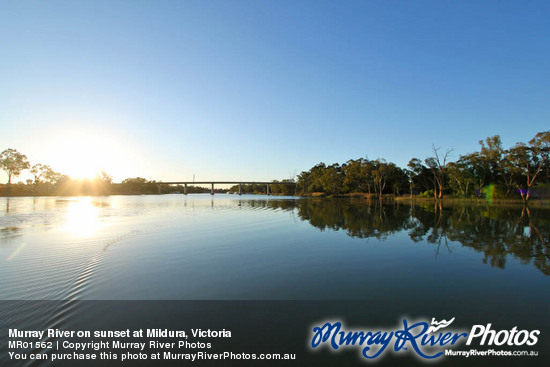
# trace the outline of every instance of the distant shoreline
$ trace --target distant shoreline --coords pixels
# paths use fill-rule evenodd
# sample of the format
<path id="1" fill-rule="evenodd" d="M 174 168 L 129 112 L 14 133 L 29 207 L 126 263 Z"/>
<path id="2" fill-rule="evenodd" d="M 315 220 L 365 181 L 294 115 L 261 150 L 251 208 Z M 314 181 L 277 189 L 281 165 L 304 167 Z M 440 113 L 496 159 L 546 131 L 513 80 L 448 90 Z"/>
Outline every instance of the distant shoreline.
<path id="1" fill-rule="evenodd" d="M 307 195 L 293 195 L 293 197 L 311 199 L 344 199 L 357 200 L 369 202 L 377 202 L 381 201 L 385 203 L 395 202 L 401 204 L 407 204 L 411 203 L 418 204 L 426 203 L 435 204 L 456 204 L 479 205 L 489 204 L 490 205 L 505 205 L 524 206 L 526 203 L 520 199 L 495 199 L 489 200 L 483 197 L 475 198 L 465 198 L 446 196 L 440 199 L 421 197 L 415 194 L 412 198 L 409 196 L 400 196 L 384 195 L 381 199 L 374 194 L 362 193 L 357 193 L 338 195 L 329 195 L 325 193 L 314 193 Z M 134 195 L 145 196 L 149 196 L 178 195 L 187 196 L 186 194 L 177 192 L 155 193 L 118 193 L 101 193 L 81 194 L 59 193 L 38 193 L 34 194 L 30 193 L 23 193 L 11 195 L 0 194 L 0 197 L 6 198 L 41 197 L 94 197 L 117 196 L 130 196 Z M 550 199 L 546 198 L 533 198 L 527 203 L 530 205 L 543 206 L 550 205 Z M 221 195 L 231 197 L 240 195 L 223 192 L 216 192 L 215 196 Z M 211 195 L 210 191 L 189 193 L 188 195 Z M 267 196 L 265 193 L 243 193 L 242 195 Z M 268 196 L 273 196 L 277 197 L 284 196 L 290 196 L 279 193 L 273 193 Z"/>

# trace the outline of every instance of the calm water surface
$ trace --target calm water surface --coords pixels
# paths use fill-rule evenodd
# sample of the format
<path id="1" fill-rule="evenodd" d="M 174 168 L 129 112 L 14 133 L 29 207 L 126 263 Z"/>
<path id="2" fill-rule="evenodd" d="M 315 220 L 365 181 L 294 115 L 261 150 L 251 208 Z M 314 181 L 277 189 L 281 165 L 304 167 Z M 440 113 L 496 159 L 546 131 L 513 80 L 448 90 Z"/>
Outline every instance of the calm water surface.
<path id="1" fill-rule="evenodd" d="M 540 315 L 546 315 L 550 305 L 550 209 L 491 206 L 380 205 L 361 201 L 226 195 L 148 196 L 0 198 L 0 300 L 357 300 L 369 302 L 382 318 L 385 311 L 392 319 L 404 313 L 412 314 L 475 315 L 540 326 Z M 63 323 L 63 318 L 80 311 L 68 309 L 44 310 L 24 322 L 30 324 Z M 18 310 L 10 310 L 4 317 L 16 319 Z"/>
<path id="2" fill-rule="evenodd" d="M 116 299 L 210 299 L 361 299 L 403 297 L 424 297 L 436 291 L 440 297 L 459 298 L 477 292 L 497 297 L 507 293 L 511 287 L 524 297 L 538 300 L 549 297 L 536 291 L 549 286 L 550 264 L 548 242 L 550 231 L 550 210 L 481 206 L 471 207 L 463 206 L 447 207 L 367 204 L 363 202 L 224 195 L 167 195 L 163 196 L 124 196 L 81 198 L 46 197 L 36 198 L 0 198 L 0 295 L 3 300 Z"/>

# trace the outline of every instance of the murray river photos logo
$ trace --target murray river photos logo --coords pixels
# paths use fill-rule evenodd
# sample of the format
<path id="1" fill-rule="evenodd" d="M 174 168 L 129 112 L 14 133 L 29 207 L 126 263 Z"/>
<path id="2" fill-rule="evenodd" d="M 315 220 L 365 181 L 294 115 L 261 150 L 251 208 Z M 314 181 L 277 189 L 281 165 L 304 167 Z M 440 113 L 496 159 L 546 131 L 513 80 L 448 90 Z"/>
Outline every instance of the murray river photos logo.
<path id="1" fill-rule="evenodd" d="M 405 317 L 395 329 L 349 330 L 339 321 L 326 322 L 313 326 L 310 345 L 312 350 L 324 347 L 334 351 L 338 351 L 347 348 L 354 348 L 359 350 L 362 357 L 368 360 L 374 360 L 382 356 L 387 352 L 400 353 L 411 353 L 423 360 L 435 360 L 446 355 L 462 355 L 467 357 L 471 355 L 482 355 L 487 352 L 478 352 L 474 350 L 464 351 L 452 351 L 452 349 L 464 343 L 471 348 L 479 346 L 533 346 L 538 342 L 539 330 L 518 330 L 517 326 L 509 330 L 494 330 L 491 323 L 484 325 L 473 325 L 470 330 L 464 329 L 454 329 L 450 326 L 456 318 L 438 321 L 432 317 L 431 323 L 424 321 L 409 322 Z"/>

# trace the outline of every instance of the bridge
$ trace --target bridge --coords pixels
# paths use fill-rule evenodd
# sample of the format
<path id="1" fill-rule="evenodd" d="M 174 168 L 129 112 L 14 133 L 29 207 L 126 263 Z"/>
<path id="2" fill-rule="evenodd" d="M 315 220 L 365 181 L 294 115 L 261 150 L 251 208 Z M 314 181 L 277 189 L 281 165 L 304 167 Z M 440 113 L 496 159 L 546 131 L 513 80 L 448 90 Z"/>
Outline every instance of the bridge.
<path id="1" fill-rule="evenodd" d="M 176 181 L 172 182 L 158 182 L 159 194 L 161 193 L 161 185 L 184 185 L 184 194 L 187 195 L 187 189 L 188 185 L 197 185 L 211 184 L 211 195 L 214 195 L 214 184 L 222 185 L 220 184 L 226 185 L 230 184 L 231 185 L 239 184 L 239 190 L 238 195 L 242 195 L 242 184 L 248 185 L 252 184 L 259 185 L 266 185 L 266 194 L 270 196 L 270 190 L 269 186 L 274 184 L 291 185 L 295 186 L 297 184 L 294 182 L 273 182 L 251 181 Z"/>

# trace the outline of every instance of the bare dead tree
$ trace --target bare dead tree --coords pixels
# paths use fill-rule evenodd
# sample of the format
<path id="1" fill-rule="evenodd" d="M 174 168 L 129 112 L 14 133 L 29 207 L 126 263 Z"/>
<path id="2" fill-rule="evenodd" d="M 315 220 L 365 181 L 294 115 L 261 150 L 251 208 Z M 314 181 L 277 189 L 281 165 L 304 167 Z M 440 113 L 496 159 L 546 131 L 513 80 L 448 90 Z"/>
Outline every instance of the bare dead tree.
<path id="1" fill-rule="evenodd" d="M 436 148 L 433 144 L 432 146 L 432 150 L 435 156 L 429 157 L 425 160 L 426 165 L 430 168 L 434 176 L 434 196 L 438 199 L 442 199 L 442 193 L 444 189 L 445 185 L 445 172 L 447 164 L 447 160 L 454 149 L 447 149 L 443 155 L 440 155 L 439 151 L 441 147 Z"/>

